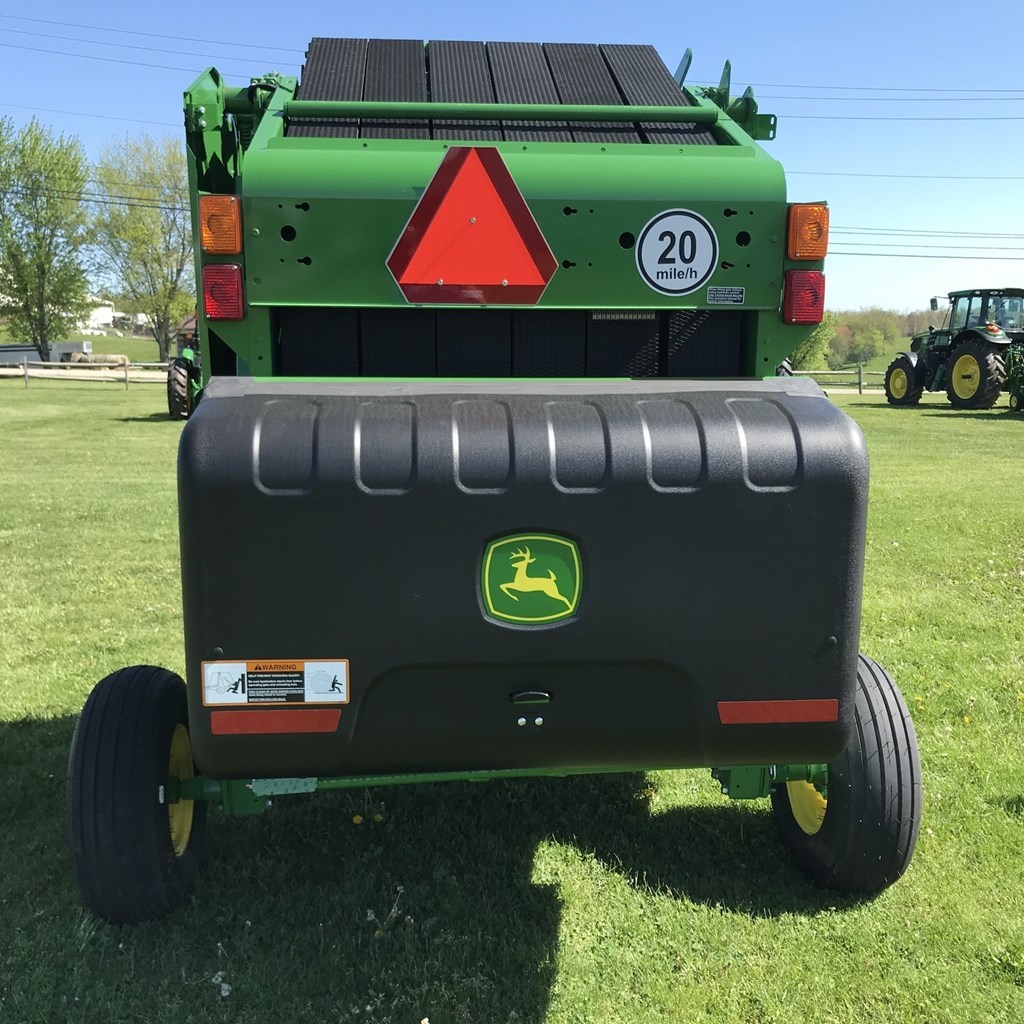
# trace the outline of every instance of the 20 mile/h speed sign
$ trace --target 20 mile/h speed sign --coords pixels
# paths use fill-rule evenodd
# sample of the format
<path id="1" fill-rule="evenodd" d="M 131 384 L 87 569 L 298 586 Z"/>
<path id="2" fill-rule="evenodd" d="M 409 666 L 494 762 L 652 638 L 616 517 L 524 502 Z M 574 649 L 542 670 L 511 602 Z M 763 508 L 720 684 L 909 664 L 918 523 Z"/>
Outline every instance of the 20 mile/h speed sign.
<path id="1" fill-rule="evenodd" d="M 717 238 L 711 225 L 696 212 L 685 210 L 671 210 L 660 213 L 650 220 L 641 232 L 635 251 L 638 271 L 652 289 L 667 295 L 682 295 L 695 291 L 709 279 L 716 265 L 718 253 Z"/>

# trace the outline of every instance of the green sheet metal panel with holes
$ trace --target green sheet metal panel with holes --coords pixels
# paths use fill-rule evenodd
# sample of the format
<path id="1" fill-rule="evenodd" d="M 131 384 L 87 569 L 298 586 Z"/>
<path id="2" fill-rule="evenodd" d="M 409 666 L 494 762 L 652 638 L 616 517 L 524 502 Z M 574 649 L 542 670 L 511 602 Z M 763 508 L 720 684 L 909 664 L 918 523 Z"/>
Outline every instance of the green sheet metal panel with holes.
<path id="1" fill-rule="evenodd" d="M 197 264 L 231 263 L 241 268 L 245 315 L 236 321 L 202 319 L 209 351 L 204 375 L 253 371 L 264 375 L 369 376 L 378 365 L 407 376 L 503 374 L 504 358 L 452 362 L 443 355 L 444 316 L 417 319 L 416 310 L 503 312 L 480 321 L 483 336 L 501 346 L 507 312 L 513 337 L 543 331 L 547 347 L 562 345 L 565 326 L 540 327 L 539 311 L 576 311 L 571 333 L 584 335 L 585 356 L 558 369 L 564 376 L 761 376 L 770 373 L 814 328 L 784 322 L 779 311 L 787 270 L 820 270 L 821 262 L 786 258 L 787 198 L 783 169 L 754 140 L 774 135 L 774 119 L 759 114 L 750 94 L 730 101 L 727 81 L 717 88 L 683 88 L 649 47 L 315 39 L 301 81 L 272 74 L 243 89 L 229 89 L 211 68 L 185 94 L 194 204 L 203 194 L 235 193 L 239 198 L 244 243 L 239 255 L 210 256 L 197 245 Z M 472 188 L 469 164 L 487 164 L 488 188 L 521 204 L 551 263 L 528 288 L 501 277 L 478 294 L 452 294 L 441 261 L 434 276 L 428 259 L 406 269 L 419 283 L 408 288 L 394 262 L 420 228 L 425 206 L 459 206 L 454 194 L 469 183 L 467 226 L 493 197 Z M 424 360 L 377 359 L 375 309 L 410 316 L 388 324 L 419 347 L 437 346 L 437 354 Z M 614 339 L 615 358 L 600 354 L 609 328 L 599 314 L 625 311 L 659 319 L 657 337 L 641 339 L 626 325 Z M 473 230 L 514 251 L 521 221 L 510 231 L 481 216 Z M 451 233 L 439 238 L 434 224 L 433 254 L 464 244 Z M 507 373 L 528 376 L 538 360 L 511 358 Z M 669 323 L 666 316 L 684 310 L 693 315 Z M 676 358 L 682 338 L 690 346 L 686 357 Z M 450 169 L 462 159 L 467 173 Z"/>

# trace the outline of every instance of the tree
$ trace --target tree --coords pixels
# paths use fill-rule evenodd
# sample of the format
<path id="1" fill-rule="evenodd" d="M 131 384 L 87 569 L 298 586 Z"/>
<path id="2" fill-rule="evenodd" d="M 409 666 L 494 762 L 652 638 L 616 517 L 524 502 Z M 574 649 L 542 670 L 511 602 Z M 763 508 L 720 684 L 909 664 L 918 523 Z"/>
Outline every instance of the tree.
<path id="1" fill-rule="evenodd" d="M 821 322 L 810 335 L 794 352 L 791 357 L 793 368 L 799 370 L 820 370 L 828 367 L 828 357 L 838 324 L 838 318 L 835 313 L 826 311 Z"/>
<path id="2" fill-rule="evenodd" d="M 181 142 L 168 138 L 156 142 L 145 135 L 106 149 L 94 170 L 95 187 L 102 197 L 95 201 L 92 225 L 99 270 L 109 278 L 112 288 L 130 298 L 132 306 L 149 317 L 162 361 L 166 361 L 179 326 L 195 306 L 193 256 L 187 171 Z"/>
<path id="3" fill-rule="evenodd" d="M 51 343 L 65 338 L 88 313 L 87 278 L 83 263 L 86 240 L 86 213 L 82 197 L 88 173 L 84 152 L 78 139 L 56 136 L 34 119 L 16 133 L 12 120 L 0 118 L 0 311 L 5 315 L 11 340 L 34 344 L 41 361 L 49 360 Z"/>

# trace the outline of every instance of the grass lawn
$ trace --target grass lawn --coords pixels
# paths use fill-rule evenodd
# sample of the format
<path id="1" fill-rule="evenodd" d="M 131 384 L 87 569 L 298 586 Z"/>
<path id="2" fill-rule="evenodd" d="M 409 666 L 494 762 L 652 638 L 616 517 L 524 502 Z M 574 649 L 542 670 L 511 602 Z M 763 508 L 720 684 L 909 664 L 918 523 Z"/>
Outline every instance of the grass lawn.
<path id="1" fill-rule="evenodd" d="M 862 648 L 890 668 L 908 699 L 918 729 L 925 781 L 924 819 L 917 853 L 905 878 L 873 901 L 856 901 L 815 888 L 792 869 L 775 837 L 768 804 L 731 805 L 705 772 L 415 787 L 282 799 L 261 819 L 211 814 L 206 865 L 194 900 L 162 924 L 120 929 L 95 921 L 80 910 L 70 877 L 63 836 L 64 773 L 74 718 L 95 680 L 119 666 L 146 661 L 183 671 L 174 470 L 179 424 L 167 420 L 162 389 L 0 380 L 0 772 L 0 923 L 0 1022 L 194 1022 L 430 1024 L 729 1022 L 977 1024 L 1024 1021 L 1024 540 L 1020 505 L 1024 422 L 1006 412 L 953 413 L 939 396 L 926 396 L 919 408 L 891 409 L 880 394 L 835 396 L 865 432 L 873 461 Z"/>

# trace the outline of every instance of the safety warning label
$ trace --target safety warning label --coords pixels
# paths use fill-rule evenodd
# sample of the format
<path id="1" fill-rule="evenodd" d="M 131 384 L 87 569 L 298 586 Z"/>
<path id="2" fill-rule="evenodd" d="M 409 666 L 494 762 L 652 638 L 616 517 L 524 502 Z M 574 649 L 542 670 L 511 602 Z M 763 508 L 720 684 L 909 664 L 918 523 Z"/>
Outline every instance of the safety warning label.
<path id="1" fill-rule="evenodd" d="M 203 703 L 207 705 L 349 703 L 348 660 L 256 660 L 252 661 L 221 661 L 203 662 Z"/>
<path id="2" fill-rule="evenodd" d="M 729 304 L 740 305 L 744 303 L 745 290 L 744 287 L 729 287 L 718 286 L 707 288 L 707 300 L 708 304 Z"/>

